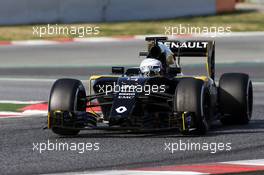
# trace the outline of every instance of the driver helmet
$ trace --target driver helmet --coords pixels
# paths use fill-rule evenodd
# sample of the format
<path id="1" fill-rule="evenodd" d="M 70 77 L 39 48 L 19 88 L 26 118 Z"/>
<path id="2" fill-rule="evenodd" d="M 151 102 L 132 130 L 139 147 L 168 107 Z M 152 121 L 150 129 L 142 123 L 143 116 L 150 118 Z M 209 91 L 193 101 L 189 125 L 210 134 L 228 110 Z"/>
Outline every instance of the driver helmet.
<path id="1" fill-rule="evenodd" d="M 141 63 L 140 66 L 140 70 L 143 75 L 150 76 L 160 75 L 162 70 L 162 64 L 159 60 L 151 58 L 146 58 L 148 59 L 144 59 Z"/>

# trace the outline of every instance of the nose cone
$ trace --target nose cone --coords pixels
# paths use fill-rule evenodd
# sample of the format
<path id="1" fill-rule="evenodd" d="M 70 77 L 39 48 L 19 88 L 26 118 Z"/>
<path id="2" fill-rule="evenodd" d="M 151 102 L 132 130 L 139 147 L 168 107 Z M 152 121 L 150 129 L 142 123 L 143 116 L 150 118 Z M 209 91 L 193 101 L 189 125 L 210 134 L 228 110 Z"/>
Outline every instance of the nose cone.
<path id="1" fill-rule="evenodd" d="M 123 121 L 128 120 L 133 112 L 134 109 L 137 101 L 137 98 L 141 92 L 135 89 L 136 87 L 143 86 L 145 81 L 145 79 L 137 77 L 120 77 L 117 84 L 118 87 L 115 87 L 116 90 L 112 106 L 110 114 L 110 122 L 119 123 Z"/>

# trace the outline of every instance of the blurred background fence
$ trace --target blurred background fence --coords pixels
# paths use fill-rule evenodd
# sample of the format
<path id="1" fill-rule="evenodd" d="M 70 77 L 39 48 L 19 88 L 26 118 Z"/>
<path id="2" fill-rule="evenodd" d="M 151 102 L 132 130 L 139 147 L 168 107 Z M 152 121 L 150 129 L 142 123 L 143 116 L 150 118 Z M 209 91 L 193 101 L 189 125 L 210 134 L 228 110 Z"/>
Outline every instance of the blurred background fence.
<path id="1" fill-rule="evenodd" d="M 0 25 L 28 24 L 43 23 L 66 23 L 89 22 L 127 21 L 134 20 L 146 20 L 172 18 L 186 16 L 208 15 L 226 11 L 230 11 L 234 10 L 236 0 L 0 0 Z"/>

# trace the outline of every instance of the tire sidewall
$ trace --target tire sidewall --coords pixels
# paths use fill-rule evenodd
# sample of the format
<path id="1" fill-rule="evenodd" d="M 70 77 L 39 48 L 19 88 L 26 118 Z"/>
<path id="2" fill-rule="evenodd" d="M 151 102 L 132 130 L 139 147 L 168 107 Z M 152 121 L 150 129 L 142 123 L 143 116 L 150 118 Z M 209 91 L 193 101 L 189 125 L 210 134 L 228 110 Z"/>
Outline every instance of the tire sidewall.
<path id="1" fill-rule="evenodd" d="M 53 116 L 53 111 L 57 110 L 64 111 L 86 111 L 86 101 L 81 102 L 79 98 L 86 98 L 86 94 L 85 89 L 81 81 L 73 79 L 59 79 L 52 85 L 49 101 L 48 109 L 51 119 Z M 62 135 L 77 135 L 80 131 L 81 130 L 75 129 L 68 129 L 56 127 L 51 127 L 52 131 L 57 134 Z"/>
<path id="2" fill-rule="evenodd" d="M 207 89 L 205 83 L 201 80 L 200 80 L 193 78 L 184 78 L 179 81 L 175 92 L 174 103 L 174 111 L 182 113 L 183 112 L 190 112 L 195 113 L 195 123 L 197 130 L 198 135 L 202 135 L 206 133 L 208 129 L 208 124 L 206 119 L 208 116 L 206 118 L 204 108 L 206 97 Z"/>

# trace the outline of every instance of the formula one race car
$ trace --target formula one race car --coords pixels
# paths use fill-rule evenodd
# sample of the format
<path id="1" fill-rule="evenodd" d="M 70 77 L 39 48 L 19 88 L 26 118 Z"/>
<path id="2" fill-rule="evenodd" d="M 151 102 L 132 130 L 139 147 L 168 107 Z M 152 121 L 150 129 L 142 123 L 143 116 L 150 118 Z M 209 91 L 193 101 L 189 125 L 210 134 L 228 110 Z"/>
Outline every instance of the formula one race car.
<path id="1" fill-rule="evenodd" d="M 147 37 L 148 47 L 148 51 L 139 54 L 146 57 L 148 63 L 149 59 L 154 65 L 149 66 L 144 64 L 139 67 L 128 68 L 120 67 L 112 67 L 112 75 L 94 75 L 90 77 L 89 86 L 89 95 L 87 95 L 84 87 L 81 81 L 74 79 L 59 79 L 54 83 L 50 93 L 48 115 L 48 127 L 55 133 L 61 135 L 76 135 L 82 130 L 100 129 L 105 130 L 143 131 L 147 130 L 178 129 L 183 134 L 196 134 L 201 135 L 205 134 L 208 130 L 212 121 L 219 120 L 224 124 L 246 124 L 250 121 L 252 114 L 253 92 L 252 83 L 248 75 L 243 73 L 226 73 L 221 76 L 217 87 L 215 80 L 215 41 L 178 41 L 170 40 L 166 37 Z M 206 57 L 207 76 L 184 76 L 180 66 L 182 57 Z M 168 57 L 173 58 L 174 65 L 168 65 Z M 95 108 L 100 108 L 100 111 L 95 111 Z"/>

